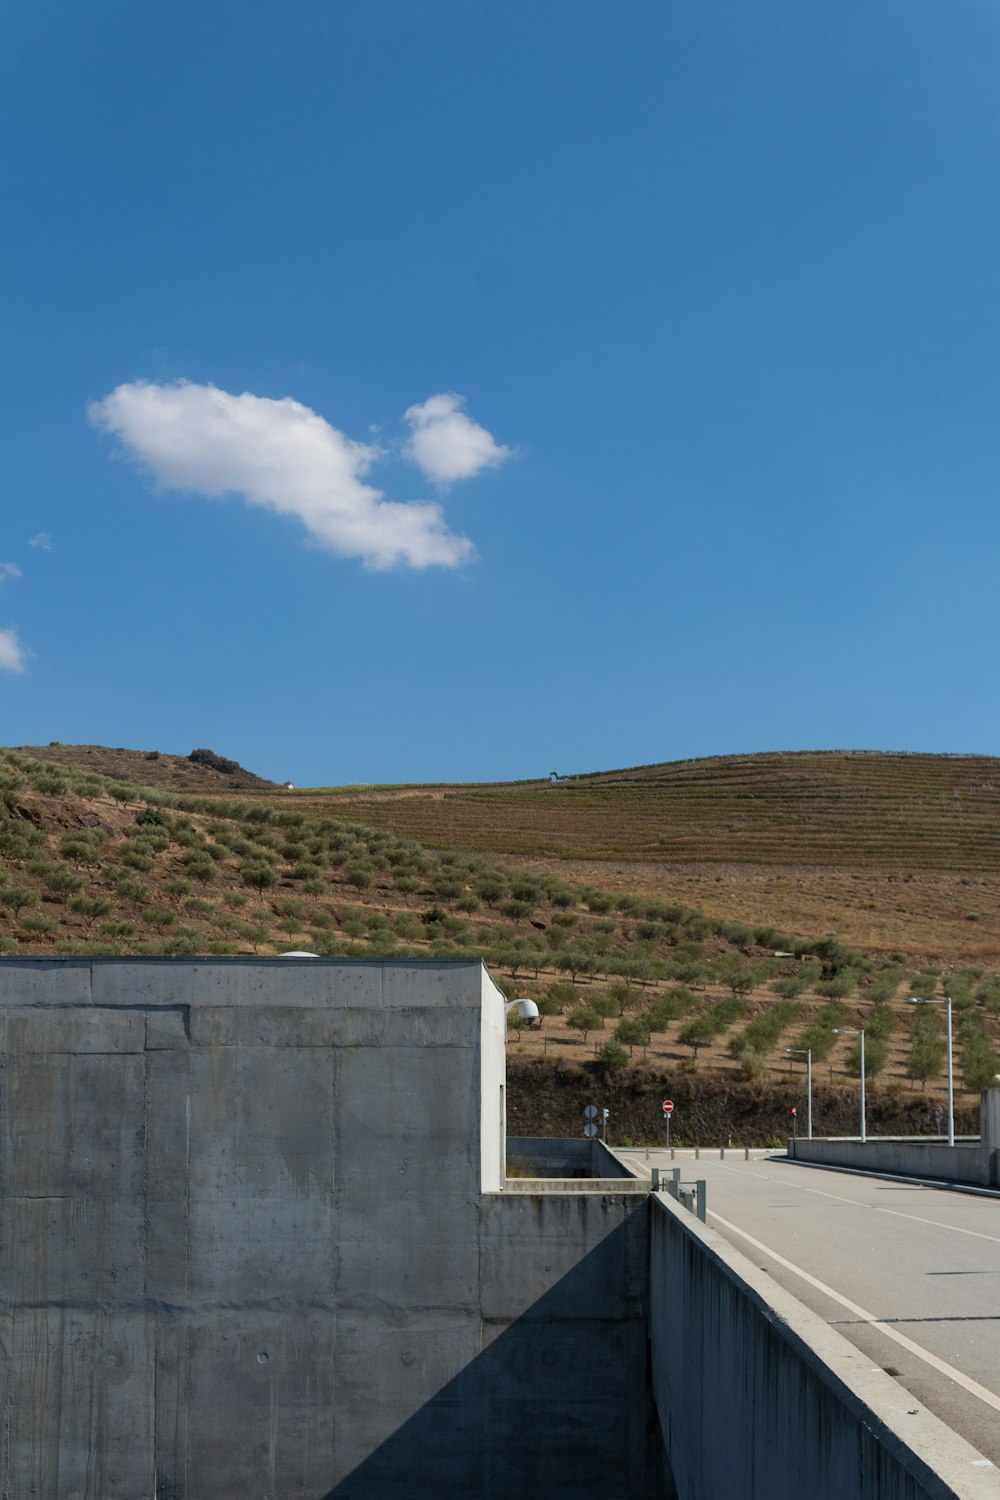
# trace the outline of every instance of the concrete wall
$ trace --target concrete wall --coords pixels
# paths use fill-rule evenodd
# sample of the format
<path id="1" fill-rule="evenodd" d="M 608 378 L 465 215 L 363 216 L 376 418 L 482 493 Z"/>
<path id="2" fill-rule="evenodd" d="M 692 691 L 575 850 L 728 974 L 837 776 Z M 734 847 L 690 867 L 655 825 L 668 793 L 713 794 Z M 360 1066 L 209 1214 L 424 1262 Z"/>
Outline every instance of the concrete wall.
<path id="1" fill-rule="evenodd" d="M 626 1182 L 614 1194 L 503 1190 L 503 999 L 477 961 L 0 960 L 0 1494 L 17 1500 L 173 1500 L 241 1495 L 258 1500 L 412 1500 L 413 1495 L 657 1500 L 656 1425 L 646 1382 L 648 1198 Z"/>
<path id="2" fill-rule="evenodd" d="M 714 1233 L 668 1199 L 657 1197 L 651 1207 L 651 1328 L 652 1378 L 678 1500 L 935 1500 L 985 1500 L 996 1495 L 996 1473 L 971 1468 L 976 1451 L 924 1409 L 914 1412 L 911 1396 L 856 1349 Z"/>
<path id="3" fill-rule="evenodd" d="M 478 1070 L 481 1098 L 480 1121 L 480 1184 L 482 1192 L 496 1192 L 502 1187 L 505 1175 L 506 1123 L 506 1044 L 507 1026 L 503 995 L 493 983 L 485 967 L 480 965 L 480 1065 Z"/>
<path id="4" fill-rule="evenodd" d="M 994 1087 L 982 1091 L 980 1101 L 980 1113 L 981 1139 L 992 1149 L 1000 1149 L 1000 1087 Z"/>
<path id="5" fill-rule="evenodd" d="M 507 1160 L 539 1178 L 621 1180 L 635 1177 L 599 1139 L 559 1139 L 512 1137 L 507 1140 Z"/>
<path id="6" fill-rule="evenodd" d="M 978 1141 L 949 1147 L 947 1142 L 893 1139 L 866 1140 L 815 1139 L 789 1141 L 789 1157 L 798 1161 L 983 1186 L 999 1185 L 996 1177 L 997 1153 L 986 1150 Z"/>
<path id="7" fill-rule="evenodd" d="M 593 1177 L 593 1142 L 585 1138 L 575 1139 L 558 1139 L 518 1137 L 508 1137 L 506 1154 L 509 1166 L 529 1173 L 535 1178 L 583 1179 Z"/>
<path id="8" fill-rule="evenodd" d="M 598 1178 L 636 1180 L 636 1174 L 627 1166 L 600 1140 L 596 1139 L 592 1143 L 593 1148 L 592 1167 L 593 1175 Z M 648 1183 L 643 1185 L 648 1189 Z"/>
<path id="9" fill-rule="evenodd" d="M 946 1477 L 966 1446 L 932 1419 L 898 1416 L 906 1393 L 688 1214 L 651 1195 L 599 1142 L 556 1143 L 559 1160 L 587 1158 L 598 1179 L 504 1182 L 503 999 L 477 961 L 0 960 L 0 1493 L 8 1500 L 159 1500 L 409 1500 L 426 1494 L 456 1500 L 660 1500 L 671 1488 L 647 1371 L 651 1329 L 655 1391 L 682 1500 L 841 1500 L 846 1495 L 898 1500 L 953 1494 Z"/>
<path id="10" fill-rule="evenodd" d="M 546 1192 L 545 1185 L 522 1182 L 511 1191 L 484 1199 L 481 1208 L 480 1346 L 478 1356 L 422 1409 L 408 1428 L 391 1436 L 344 1488 L 343 1495 L 410 1499 L 419 1494 L 497 1498 L 582 1495 L 597 1500 L 660 1500 L 659 1433 L 647 1378 L 649 1197 L 640 1191 L 578 1193 L 572 1183 Z M 460 1451 L 455 1445 L 456 1406 L 464 1429 Z M 441 1454 L 453 1455 L 452 1467 L 441 1473 Z"/>
<path id="11" fill-rule="evenodd" d="M 990 1183 L 994 1186 L 1000 1186 L 1000 1087 L 993 1087 L 981 1093 L 980 1113 L 981 1143 L 988 1152 L 990 1160 Z"/>
<path id="12" fill-rule="evenodd" d="M 1000 1087 L 982 1091 L 980 1107 L 981 1134 L 979 1138 L 962 1138 L 952 1147 L 940 1139 L 875 1137 L 863 1143 L 857 1138 L 789 1139 L 788 1152 L 790 1157 L 799 1161 L 989 1187 L 1000 1187 Z"/>

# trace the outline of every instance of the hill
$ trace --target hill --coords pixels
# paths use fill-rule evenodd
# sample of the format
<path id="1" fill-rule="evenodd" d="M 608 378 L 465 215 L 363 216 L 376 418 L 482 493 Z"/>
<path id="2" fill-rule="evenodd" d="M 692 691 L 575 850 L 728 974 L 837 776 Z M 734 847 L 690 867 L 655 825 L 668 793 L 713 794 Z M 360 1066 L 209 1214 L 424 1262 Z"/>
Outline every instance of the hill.
<path id="1" fill-rule="evenodd" d="M 148 786 L 165 787 L 179 791 L 220 792 L 257 789 L 278 789 L 277 784 L 246 770 L 238 763 L 207 749 L 194 749 L 187 757 L 155 750 L 141 751 L 90 745 L 68 746 L 53 742 L 46 746 L 19 746 L 18 753 L 73 770 L 90 771 L 106 777 Z"/>
<path id="2" fill-rule="evenodd" d="M 939 1080 L 943 1061 L 939 1007 L 909 1008 L 907 995 L 953 995 L 960 1025 L 960 1085 L 972 1093 L 999 1069 L 1000 967 L 963 960 L 949 968 L 905 955 L 858 949 L 831 935 L 782 930 L 770 922 L 734 921 L 680 901 L 567 878 L 566 870 L 527 869 L 474 852 L 432 849 L 412 838 L 338 816 L 355 796 L 249 788 L 238 798 L 144 786 L 45 761 L 27 752 L 0 751 L 0 953 L 274 953 L 290 947 L 342 955 L 482 953 L 509 993 L 537 997 L 545 1022 L 540 1030 L 515 1032 L 515 1048 L 526 1056 L 590 1069 L 648 1065 L 664 1077 L 726 1074 L 753 1086 L 788 1075 L 788 1046 L 808 1046 L 829 1079 L 857 1076 L 856 1027 L 865 1026 L 873 1085 L 904 1091 Z"/>
<path id="3" fill-rule="evenodd" d="M 833 866 L 893 865 L 897 868 L 996 870 L 1000 864 L 1000 760 L 991 757 L 853 752 L 797 752 L 709 758 L 530 782 L 390 788 L 335 788 L 299 794 L 337 805 L 346 812 L 436 846 L 479 848 L 499 853 L 576 859 Z"/>
<path id="4" fill-rule="evenodd" d="M 298 799 L 439 848 L 453 848 L 527 863 L 534 869 L 654 898 L 681 900 L 718 916 L 805 931 L 834 931 L 846 941 L 885 954 L 897 951 L 934 961 L 1000 963 L 1000 760 L 993 757 L 861 752 L 802 752 L 718 757 L 547 780 L 493 785 L 335 788 L 297 793 Z"/>

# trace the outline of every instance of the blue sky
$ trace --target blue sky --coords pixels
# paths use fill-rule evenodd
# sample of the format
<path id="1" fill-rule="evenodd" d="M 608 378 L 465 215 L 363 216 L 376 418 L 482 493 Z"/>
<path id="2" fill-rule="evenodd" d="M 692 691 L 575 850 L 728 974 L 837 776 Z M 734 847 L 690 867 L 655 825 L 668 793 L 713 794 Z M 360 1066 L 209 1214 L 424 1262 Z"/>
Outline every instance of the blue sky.
<path id="1" fill-rule="evenodd" d="M 994 677 L 1000 447 L 1000 112 L 1000 14 L 994 0 L 706 0 L 540 0 L 296 0 L 32 1 L 0 21 L 4 220 L 0 576 L 0 743 L 94 742 L 182 752 L 205 744 L 263 773 L 299 783 L 517 777 L 756 749 L 861 747 L 1000 752 Z"/>

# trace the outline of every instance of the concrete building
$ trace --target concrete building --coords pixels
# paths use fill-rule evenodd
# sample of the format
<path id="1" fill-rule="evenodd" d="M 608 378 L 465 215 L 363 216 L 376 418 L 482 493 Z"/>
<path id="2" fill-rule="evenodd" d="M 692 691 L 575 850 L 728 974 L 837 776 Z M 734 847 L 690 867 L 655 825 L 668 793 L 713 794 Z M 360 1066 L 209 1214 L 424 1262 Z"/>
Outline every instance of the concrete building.
<path id="1" fill-rule="evenodd" d="M 889 1376 L 860 1370 L 858 1353 L 672 1202 L 659 1200 L 599 1143 L 519 1143 L 539 1170 L 567 1177 L 505 1180 L 504 1000 L 479 961 L 359 961 L 300 959 L 0 959 L 0 1493 L 8 1500 L 391 1500 L 802 1500 L 917 1500 L 994 1495 L 994 1475 L 972 1483 L 968 1447 L 927 1415 L 915 1422 Z"/>
<path id="2" fill-rule="evenodd" d="M 631 1180 L 606 1195 L 504 1190 L 504 1000 L 479 961 L 9 960 L 0 961 L 0 1325 L 3 1409 L 0 1492 L 14 1500 L 174 1500 L 450 1496 L 649 1496 L 657 1493 L 654 1411 L 647 1381 L 648 1193 Z"/>

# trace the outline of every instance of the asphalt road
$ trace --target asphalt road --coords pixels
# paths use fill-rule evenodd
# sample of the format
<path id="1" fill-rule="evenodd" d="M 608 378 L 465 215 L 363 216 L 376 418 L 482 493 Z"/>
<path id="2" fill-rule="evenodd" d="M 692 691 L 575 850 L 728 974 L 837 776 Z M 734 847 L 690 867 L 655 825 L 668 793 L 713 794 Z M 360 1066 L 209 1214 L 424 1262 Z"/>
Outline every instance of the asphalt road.
<path id="1" fill-rule="evenodd" d="M 742 1152 L 704 1152 L 696 1163 L 689 1152 L 678 1152 L 673 1164 L 665 1152 L 619 1151 L 619 1155 L 643 1174 L 652 1166 L 681 1166 L 685 1183 L 700 1177 L 707 1179 L 708 1224 L 892 1375 L 923 1404 L 1000 1467 L 1000 1195 L 981 1197 L 936 1187 L 813 1168 L 757 1152 L 746 1162 Z"/>

